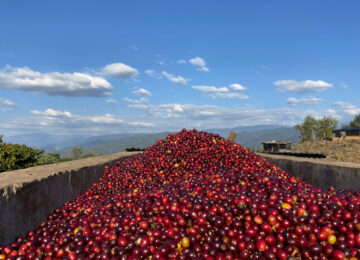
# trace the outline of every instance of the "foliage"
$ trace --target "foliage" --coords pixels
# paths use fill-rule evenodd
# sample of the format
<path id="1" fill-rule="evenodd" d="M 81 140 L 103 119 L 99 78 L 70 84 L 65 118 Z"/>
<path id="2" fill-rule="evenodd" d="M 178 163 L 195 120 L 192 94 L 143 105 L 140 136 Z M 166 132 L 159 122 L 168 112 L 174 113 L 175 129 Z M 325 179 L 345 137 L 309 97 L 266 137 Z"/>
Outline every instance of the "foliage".
<path id="1" fill-rule="evenodd" d="M 318 120 L 311 116 L 306 116 L 306 117 L 303 123 L 294 127 L 298 130 L 299 130 L 302 137 L 302 141 L 327 140 L 326 139 L 331 139 L 332 132 L 337 126 L 338 122 L 337 120 L 330 117 L 322 117 L 324 118 Z"/>
<path id="2" fill-rule="evenodd" d="M 79 146 L 74 146 L 72 149 L 71 154 L 71 158 L 74 159 L 78 159 L 82 157 L 83 151 L 83 147 Z"/>
<path id="3" fill-rule="evenodd" d="M 330 117 L 323 117 L 323 118 L 318 120 L 318 124 L 317 135 L 318 140 L 324 140 L 331 139 L 333 130 L 337 127 L 338 122 L 337 120 Z"/>
<path id="4" fill-rule="evenodd" d="M 45 153 L 40 156 L 38 161 L 37 164 L 38 165 L 50 164 L 57 163 L 61 162 L 73 160 L 70 158 L 62 158 L 61 159 L 60 154 L 56 153 Z"/>
<path id="5" fill-rule="evenodd" d="M 314 117 L 310 116 L 306 116 L 305 120 L 304 121 L 301 125 L 295 125 L 295 129 L 299 130 L 300 133 L 302 137 L 302 141 L 306 141 L 313 140 L 316 138 L 316 130 L 318 127 L 318 122 Z"/>
<path id="6" fill-rule="evenodd" d="M 356 115 L 352 121 L 350 121 L 349 125 L 343 125 L 342 127 L 343 129 L 350 128 L 355 128 L 360 127 L 360 114 Z"/>
<path id="7" fill-rule="evenodd" d="M 55 163 L 67 161 L 74 159 L 86 158 L 99 155 L 91 151 L 84 153 L 83 147 L 79 146 L 74 146 L 71 152 L 71 158 L 61 158 L 59 153 L 44 153 L 44 151 L 32 148 L 25 145 L 6 143 L 4 143 L 2 139 L 4 135 L 0 135 L 0 172 L 21 169 L 38 165 L 50 164 Z"/>
<path id="8" fill-rule="evenodd" d="M 37 164 L 39 157 L 45 151 L 32 148 L 25 145 L 6 143 L 2 142 L 2 134 L 0 137 L 0 172 L 4 171 L 15 170 L 33 166 Z"/>
<path id="9" fill-rule="evenodd" d="M 71 151 L 71 158 L 75 160 L 76 159 L 92 157 L 97 155 L 99 155 L 90 150 L 86 153 L 84 153 L 84 151 L 83 147 L 79 146 L 74 146 Z"/>

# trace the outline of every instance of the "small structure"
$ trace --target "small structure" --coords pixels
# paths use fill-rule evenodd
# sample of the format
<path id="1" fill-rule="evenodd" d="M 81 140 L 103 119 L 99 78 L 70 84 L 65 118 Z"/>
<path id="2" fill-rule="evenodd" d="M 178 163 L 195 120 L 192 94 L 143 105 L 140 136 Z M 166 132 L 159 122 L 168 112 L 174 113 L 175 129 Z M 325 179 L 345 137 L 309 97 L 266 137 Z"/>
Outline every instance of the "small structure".
<path id="1" fill-rule="evenodd" d="M 290 151 L 291 149 L 291 142 L 281 141 L 276 141 L 274 140 L 270 142 L 262 142 L 264 150 L 264 152 L 269 153 L 276 153 L 284 151 Z"/>
<path id="2" fill-rule="evenodd" d="M 357 128 L 353 128 L 337 129 L 333 130 L 332 135 L 332 139 L 333 141 L 337 140 L 341 140 L 345 139 L 350 140 L 348 139 L 360 140 L 360 127 L 355 127 Z"/>

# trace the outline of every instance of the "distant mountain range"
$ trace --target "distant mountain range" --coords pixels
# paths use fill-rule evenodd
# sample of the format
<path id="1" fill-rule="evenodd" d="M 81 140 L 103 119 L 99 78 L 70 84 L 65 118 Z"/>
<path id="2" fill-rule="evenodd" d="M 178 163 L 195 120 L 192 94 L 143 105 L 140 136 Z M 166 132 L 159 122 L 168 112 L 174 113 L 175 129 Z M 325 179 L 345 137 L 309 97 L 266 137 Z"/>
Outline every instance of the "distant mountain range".
<path id="1" fill-rule="evenodd" d="M 160 133 L 126 133 L 98 136 L 86 136 L 72 135 L 74 136 L 43 134 L 39 133 L 6 137 L 4 139 L 5 142 L 19 143 L 42 149 L 48 152 L 59 152 L 63 157 L 69 155 L 73 146 L 82 146 L 86 152 L 90 150 L 96 153 L 107 154 L 124 151 L 127 147 L 145 148 L 154 144 L 157 140 L 166 138 L 165 137 L 172 132 L 164 132 Z M 299 132 L 292 127 L 287 127 L 276 125 L 258 125 L 254 126 L 248 126 L 231 128 L 211 129 L 206 129 L 205 131 L 221 135 L 226 138 L 231 130 L 238 132 L 236 142 L 249 148 L 258 149 L 261 147 L 261 142 L 266 141 L 278 140 L 280 141 L 284 140 L 292 142 L 294 144 L 298 142 L 300 138 Z"/>

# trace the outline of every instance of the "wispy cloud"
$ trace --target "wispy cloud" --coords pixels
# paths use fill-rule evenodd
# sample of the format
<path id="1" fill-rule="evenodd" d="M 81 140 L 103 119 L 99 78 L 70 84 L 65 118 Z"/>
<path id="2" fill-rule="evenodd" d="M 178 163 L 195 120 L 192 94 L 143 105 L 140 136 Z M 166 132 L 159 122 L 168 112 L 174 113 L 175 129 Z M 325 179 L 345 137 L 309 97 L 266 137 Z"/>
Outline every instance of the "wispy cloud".
<path id="1" fill-rule="evenodd" d="M 192 86 L 193 89 L 196 89 L 200 91 L 206 95 L 214 99 L 217 98 L 223 98 L 242 99 L 248 99 L 248 97 L 247 95 L 235 92 L 230 92 L 228 88 L 226 87 L 222 87 L 218 88 L 214 86 Z M 239 88 L 240 84 L 231 84 L 233 89 Z M 239 86 L 233 86 L 235 85 L 239 85 Z"/>
<path id="2" fill-rule="evenodd" d="M 335 102 L 334 105 L 339 108 L 345 113 L 349 115 L 355 116 L 354 115 L 360 114 L 360 108 L 350 103 L 341 101 L 337 101 L 339 102 Z"/>
<path id="3" fill-rule="evenodd" d="M 225 93 L 229 92 L 228 88 L 226 87 L 217 88 L 213 86 L 205 86 L 201 85 L 203 86 L 192 86 L 193 89 L 197 89 L 206 94 L 210 94 Z"/>
<path id="4" fill-rule="evenodd" d="M 153 78 L 157 79 L 161 79 L 162 77 L 161 73 L 155 72 L 155 71 L 151 69 L 148 69 L 144 71 L 144 73 Z"/>
<path id="5" fill-rule="evenodd" d="M 183 59 L 180 59 L 176 61 L 176 63 L 181 64 L 186 64 L 187 62 L 187 61 Z"/>
<path id="6" fill-rule="evenodd" d="M 14 109 L 15 105 L 16 107 L 15 103 L 8 99 L 5 99 L 0 97 L 0 111 L 6 111 Z"/>
<path id="7" fill-rule="evenodd" d="M 115 99 L 111 98 L 110 98 L 105 101 L 107 105 L 108 104 L 117 104 L 118 103 Z"/>
<path id="8" fill-rule="evenodd" d="M 242 125 L 271 124 L 276 124 L 293 125 L 302 121 L 304 117 L 304 112 L 302 111 L 288 108 L 268 109 L 261 109 L 253 107 L 230 107 L 230 108 L 208 105 L 176 104 L 178 103 L 154 105 L 148 103 L 139 105 L 129 104 L 129 108 L 134 108 L 143 111 L 148 118 L 152 118 L 153 122 L 161 129 L 177 129 L 178 126 L 189 128 L 214 128 L 226 126 L 231 127 Z"/>
<path id="9" fill-rule="evenodd" d="M 4 69 L 0 70 L 0 89 L 10 89 L 35 93 L 41 93 L 53 96 L 67 96 L 71 97 L 75 96 L 79 97 L 92 96 L 108 96 L 113 88 L 107 80 L 101 77 L 93 76 L 89 74 L 76 72 L 72 73 L 63 73 L 57 72 L 43 73 L 32 70 L 28 67 L 14 68 L 10 66 L 6 66 Z"/>
<path id="10" fill-rule="evenodd" d="M 149 102 L 147 98 L 143 98 L 143 97 L 139 99 L 129 99 L 131 98 L 124 97 L 123 100 L 128 103 L 129 103 L 128 107 L 130 108 L 139 109 L 143 109 L 149 106 Z"/>
<path id="11" fill-rule="evenodd" d="M 291 97 L 287 99 L 287 104 L 290 105 L 294 106 L 299 105 L 315 105 L 319 104 L 322 100 L 321 98 L 312 97 L 300 99 L 298 99 L 294 97 Z"/>
<path id="12" fill-rule="evenodd" d="M 206 68 L 206 63 L 204 59 L 200 57 L 194 57 L 196 58 L 189 59 L 189 61 L 188 62 L 193 65 L 197 67 L 197 70 L 205 72 L 210 72 L 210 70 L 207 66 Z"/>
<path id="13" fill-rule="evenodd" d="M 146 74 L 153 78 L 157 79 L 161 79 L 165 77 L 165 78 L 174 83 L 186 85 L 190 80 L 191 79 L 187 79 L 181 76 L 176 76 L 165 71 L 163 71 L 160 73 L 157 72 L 151 69 L 148 69 L 144 71 L 145 73 Z"/>
<path id="14" fill-rule="evenodd" d="M 290 92 L 301 93 L 316 92 L 320 92 L 333 87 L 333 85 L 324 81 L 320 80 L 315 81 L 309 80 L 300 81 L 290 80 L 280 80 L 273 82 L 275 83 L 273 84 L 277 86 L 277 90 L 281 92 Z"/>
<path id="15" fill-rule="evenodd" d="M 137 89 L 133 91 L 133 94 L 140 96 L 150 96 L 152 95 L 150 91 L 143 88 L 139 88 L 141 89 Z"/>
<path id="16" fill-rule="evenodd" d="M 162 71 L 161 74 L 170 81 L 174 83 L 183 84 L 185 85 L 188 84 L 189 79 L 186 79 L 181 76 L 176 76 L 172 74 L 165 72 L 167 71 Z"/>
<path id="17" fill-rule="evenodd" d="M 149 127 L 153 127 L 154 125 L 148 122 L 143 122 L 136 120 L 127 120 L 123 117 L 110 114 L 98 115 L 86 115 L 88 116 L 73 114 L 69 111 L 65 111 L 55 110 L 50 108 L 43 111 L 35 110 L 31 110 L 30 113 L 36 117 L 36 122 L 33 124 L 44 127 L 73 128 L 74 130 L 81 129 L 88 127 L 90 129 L 100 126 L 112 126 L 116 125 L 121 127 L 122 126 L 128 126 L 132 125 Z"/>

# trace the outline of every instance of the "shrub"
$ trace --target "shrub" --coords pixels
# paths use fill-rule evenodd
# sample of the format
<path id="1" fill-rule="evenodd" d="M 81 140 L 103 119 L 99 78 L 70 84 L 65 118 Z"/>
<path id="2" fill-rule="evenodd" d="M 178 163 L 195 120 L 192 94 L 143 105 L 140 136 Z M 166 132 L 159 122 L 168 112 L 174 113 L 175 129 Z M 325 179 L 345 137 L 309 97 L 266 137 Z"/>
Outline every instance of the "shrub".
<path id="1" fill-rule="evenodd" d="M 32 148 L 25 145 L 6 143 L 3 142 L 2 137 L 4 136 L 0 136 L 0 172 L 20 169 L 30 167 L 36 165 L 38 161 L 39 157 L 45 151 Z"/>

